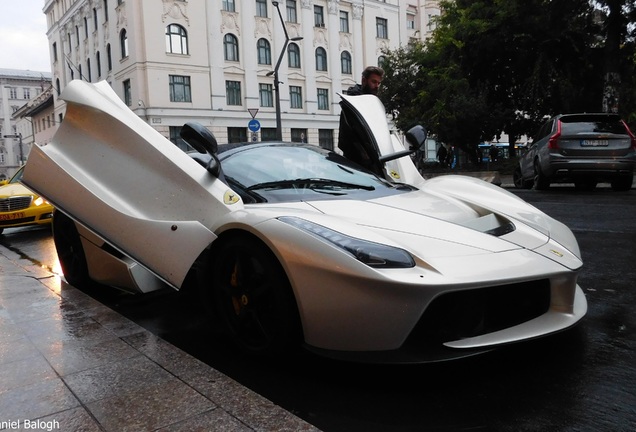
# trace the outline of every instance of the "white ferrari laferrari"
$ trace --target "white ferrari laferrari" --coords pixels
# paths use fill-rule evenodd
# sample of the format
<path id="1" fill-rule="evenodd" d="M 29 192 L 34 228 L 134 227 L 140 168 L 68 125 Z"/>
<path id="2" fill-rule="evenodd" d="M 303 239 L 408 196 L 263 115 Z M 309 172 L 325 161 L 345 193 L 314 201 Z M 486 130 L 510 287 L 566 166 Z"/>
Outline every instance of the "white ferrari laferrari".
<path id="1" fill-rule="evenodd" d="M 343 116 L 363 166 L 337 154 L 309 144 L 272 142 L 219 145 L 204 124 L 187 123 L 180 134 L 196 151 L 188 155 L 128 109 L 106 82 L 94 84 L 73 80 L 61 95 L 67 104 L 66 116 L 51 144 L 31 150 L 22 182 L 55 205 L 54 240 L 66 281 L 79 286 L 92 281 L 140 294 L 170 286 L 178 290 L 193 281 L 210 313 L 214 315 L 237 346 L 250 353 L 271 354 L 301 345 L 320 355 L 356 361 L 410 363 L 444 360 L 472 355 L 512 343 L 543 337 L 573 326 L 586 314 L 587 302 L 576 278 L 582 264 L 579 246 L 569 228 L 501 188 L 471 177 L 451 175 L 424 180 L 408 155 L 412 152 L 388 130 L 383 104 L 374 96 L 342 96 Z M 406 135 L 415 148 L 424 143 L 426 131 L 417 126 Z"/>

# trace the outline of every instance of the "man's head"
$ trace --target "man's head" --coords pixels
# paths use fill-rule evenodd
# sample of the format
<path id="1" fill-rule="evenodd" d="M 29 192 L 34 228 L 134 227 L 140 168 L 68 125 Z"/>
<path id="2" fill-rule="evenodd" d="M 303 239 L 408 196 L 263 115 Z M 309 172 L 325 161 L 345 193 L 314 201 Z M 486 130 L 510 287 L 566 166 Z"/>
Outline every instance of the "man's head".
<path id="1" fill-rule="evenodd" d="M 373 66 L 369 66 L 363 70 L 361 83 L 362 89 L 363 94 L 370 94 L 377 95 L 381 83 L 384 75 L 384 72 L 382 68 Z"/>

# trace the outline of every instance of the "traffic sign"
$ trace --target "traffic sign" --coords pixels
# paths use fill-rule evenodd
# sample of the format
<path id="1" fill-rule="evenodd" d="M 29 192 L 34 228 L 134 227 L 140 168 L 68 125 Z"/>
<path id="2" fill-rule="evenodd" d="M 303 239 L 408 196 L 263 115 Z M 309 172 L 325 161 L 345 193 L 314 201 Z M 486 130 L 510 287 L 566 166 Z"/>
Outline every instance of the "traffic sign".
<path id="1" fill-rule="evenodd" d="M 257 132 L 259 131 L 261 126 L 259 121 L 255 119 L 249 120 L 248 127 L 251 132 Z"/>

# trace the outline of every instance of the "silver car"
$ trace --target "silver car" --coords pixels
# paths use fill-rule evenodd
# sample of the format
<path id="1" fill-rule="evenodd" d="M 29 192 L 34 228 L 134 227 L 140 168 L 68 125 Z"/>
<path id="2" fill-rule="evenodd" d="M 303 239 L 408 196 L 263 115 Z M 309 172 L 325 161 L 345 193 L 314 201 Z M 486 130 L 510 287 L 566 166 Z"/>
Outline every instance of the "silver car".
<path id="1" fill-rule="evenodd" d="M 610 182 L 613 189 L 617 191 L 625 191 L 631 189 L 636 161 L 636 139 L 624 121 L 617 114 L 598 113 L 594 114 L 563 114 L 553 117 L 540 128 L 526 154 L 521 157 L 514 173 L 514 183 L 517 188 L 534 188 L 538 190 L 548 189 L 551 183 L 574 183 L 578 189 L 593 190 L 599 182 Z"/>

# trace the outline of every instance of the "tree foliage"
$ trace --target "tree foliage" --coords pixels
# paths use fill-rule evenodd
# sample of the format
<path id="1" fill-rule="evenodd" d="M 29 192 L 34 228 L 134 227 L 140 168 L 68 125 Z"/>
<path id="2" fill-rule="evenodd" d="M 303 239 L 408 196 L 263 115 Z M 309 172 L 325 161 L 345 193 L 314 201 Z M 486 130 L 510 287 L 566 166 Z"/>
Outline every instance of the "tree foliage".
<path id="1" fill-rule="evenodd" d="M 545 117 L 564 112 L 601 111 L 607 66 L 612 60 L 621 77 L 620 109 L 626 118 L 636 110 L 636 99 L 633 88 L 634 72 L 636 68 L 633 36 L 634 0 L 608 0 L 597 2 L 586 0 L 442 0 L 441 6 L 443 10 L 431 39 L 386 53 L 384 85 L 389 89 L 380 95 L 388 110 L 392 112 L 397 126 L 404 130 L 416 123 L 425 124 L 441 141 L 458 146 L 471 154 L 479 142 L 492 139 L 505 132 L 514 140 L 522 135 L 532 135 Z M 620 44 L 607 59 L 611 31 L 617 32 Z M 610 11 L 618 7 L 609 3 L 620 3 L 620 20 L 609 22 Z"/>

